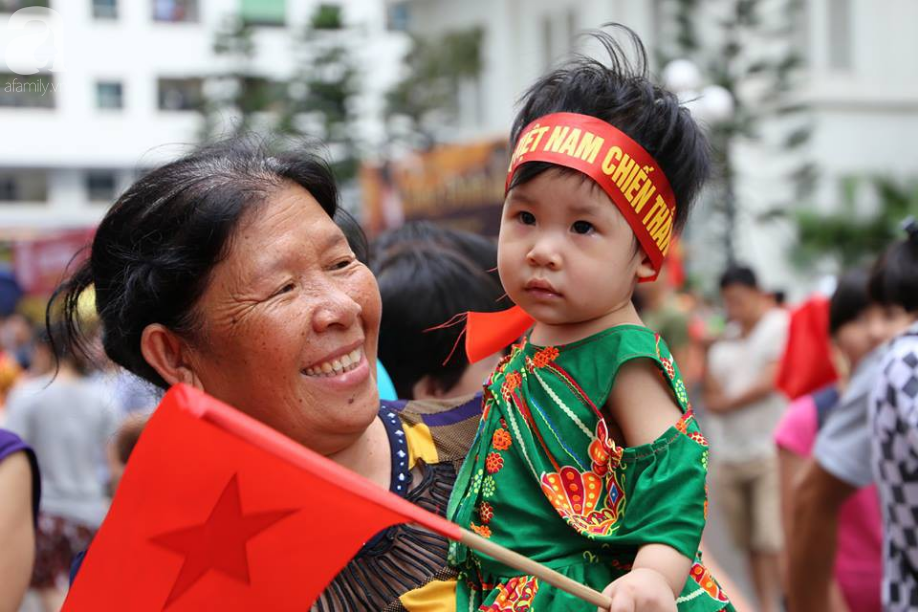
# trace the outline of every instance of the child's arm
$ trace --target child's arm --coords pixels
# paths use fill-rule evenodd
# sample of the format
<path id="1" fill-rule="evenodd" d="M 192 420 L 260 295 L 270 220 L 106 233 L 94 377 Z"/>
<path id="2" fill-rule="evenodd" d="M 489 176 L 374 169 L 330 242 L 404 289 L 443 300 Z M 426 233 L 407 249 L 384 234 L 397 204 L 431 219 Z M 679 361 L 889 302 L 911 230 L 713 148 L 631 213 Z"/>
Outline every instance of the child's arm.
<path id="1" fill-rule="evenodd" d="M 657 366 L 650 360 L 642 359 L 629 362 L 618 373 L 607 403 L 607 411 L 623 433 L 625 445 L 631 447 L 653 442 L 681 418 L 682 412 L 674 400 L 672 392 Z M 648 544 L 640 548 L 630 573 L 609 585 L 605 593 L 614 600 L 612 610 L 616 610 L 617 598 L 629 602 L 621 610 L 627 610 L 629 605 L 636 605 L 637 609 L 660 610 L 675 610 L 675 600 L 683 589 L 693 561 L 671 547 L 661 544 Z"/>

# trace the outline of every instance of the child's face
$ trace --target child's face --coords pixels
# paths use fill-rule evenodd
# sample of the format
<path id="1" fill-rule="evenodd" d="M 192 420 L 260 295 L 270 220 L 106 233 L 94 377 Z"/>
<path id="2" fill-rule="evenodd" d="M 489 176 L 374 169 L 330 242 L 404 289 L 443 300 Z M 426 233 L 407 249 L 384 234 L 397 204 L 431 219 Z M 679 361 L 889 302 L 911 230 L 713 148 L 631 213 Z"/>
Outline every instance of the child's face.
<path id="1" fill-rule="evenodd" d="M 498 247 L 498 270 L 504 287 L 510 298 L 539 322 L 550 325 L 565 325 L 590 322 L 629 305 L 637 278 L 653 275 L 653 271 L 626 220 L 604 192 L 590 179 L 580 174 L 549 169 L 530 181 L 511 190 L 504 204 Z"/>

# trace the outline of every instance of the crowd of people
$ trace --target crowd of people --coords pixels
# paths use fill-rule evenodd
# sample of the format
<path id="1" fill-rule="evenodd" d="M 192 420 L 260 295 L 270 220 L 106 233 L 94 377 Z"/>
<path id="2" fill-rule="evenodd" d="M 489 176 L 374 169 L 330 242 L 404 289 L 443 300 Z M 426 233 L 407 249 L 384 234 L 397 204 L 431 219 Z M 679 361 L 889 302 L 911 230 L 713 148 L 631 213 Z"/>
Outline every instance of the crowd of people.
<path id="1" fill-rule="evenodd" d="M 114 204 L 97 229 L 89 258 L 76 269 L 49 306 L 49 328 L 13 314 L 0 326 L 0 543 L 0 610 L 17 610 L 28 586 L 48 612 L 59 610 L 103 519 L 144 423 L 165 389 L 179 383 L 195 386 L 405 499 L 602 592 L 609 610 L 713 611 L 735 609 L 700 554 L 710 487 L 725 530 L 747 559 L 756 610 L 911 610 L 918 606 L 918 230 L 916 222 L 868 268 L 842 272 L 832 296 L 791 310 L 763 287 L 753 269 L 733 264 L 719 279 L 719 309 L 681 285 L 663 264 L 673 236 L 683 227 L 711 162 L 704 134 L 674 95 L 650 83 L 644 63 L 630 64 L 618 42 L 602 32 L 594 38 L 609 54 L 606 63 L 578 57 L 546 74 L 524 96 L 510 136 L 514 147 L 498 241 L 426 223 L 411 223 L 366 242 L 358 225 L 338 204 L 336 180 L 326 164 L 307 150 L 276 153 L 245 137 L 210 145 L 139 178 Z M 413 525 L 397 525 L 368 541 L 314 603 L 313 610 L 593 610 L 591 605 L 536 577 Z M 833 374 L 787 390 L 785 371 L 801 345 L 814 371 Z M 466 325 L 474 317 L 491 325 L 487 338 Z"/>

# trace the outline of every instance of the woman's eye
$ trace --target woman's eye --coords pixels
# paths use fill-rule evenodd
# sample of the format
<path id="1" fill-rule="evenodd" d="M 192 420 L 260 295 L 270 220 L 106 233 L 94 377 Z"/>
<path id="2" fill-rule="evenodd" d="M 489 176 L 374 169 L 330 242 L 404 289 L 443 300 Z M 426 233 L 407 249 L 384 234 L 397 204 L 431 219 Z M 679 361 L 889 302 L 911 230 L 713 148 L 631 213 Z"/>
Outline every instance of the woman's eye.
<path id="1" fill-rule="evenodd" d="M 572 226 L 573 231 L 578 234 L 588 234 L 594 231 L 594 227 L 591 223 L 584 221 L 576 221 Z"/>
<path id="2" fill-rule="evenodd" d="M 356 260 L 353 258 L 349 258 L 347 259 L 341 260 L 332 265 L 332 270 L 340 270 L 346 268 L 352 264 Z"/>
<path id="3" fill-rule="evenodd" d="M 536 221 L 535 217 L 531 212 L 523 211 L 518 214 L 518 218 L 522 224 L 527 225 L 534 225 Z"/>
<path id="4" fill-rule="evenodd" d="M 291 292 L 295 289 L 295 284 L 291 282 L 284 285 L 275 295 L 279 295 Z"/>

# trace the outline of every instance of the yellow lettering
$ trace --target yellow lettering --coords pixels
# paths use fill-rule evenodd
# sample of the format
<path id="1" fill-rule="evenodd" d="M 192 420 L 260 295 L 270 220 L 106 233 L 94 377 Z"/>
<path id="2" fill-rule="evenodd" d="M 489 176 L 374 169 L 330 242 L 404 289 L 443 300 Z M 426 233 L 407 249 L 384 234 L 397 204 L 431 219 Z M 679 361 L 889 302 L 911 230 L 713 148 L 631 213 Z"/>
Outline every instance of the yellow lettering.
<path id="1" fill-rule="evenodd" d="M 669 249 L 672 243 L 672 231 L 667 232 L 663 241 L 662 245 L 660 245 L 660 249 L 665 258 L 668 253 Z"/>
<path id="2" fill-rule="evenodd" d="M 548 151 L 557 152 L 559 147 L 561 146 L 570 129 L 570 126 L 556 126 L 552 132 L 542 151 Z"/>
<path id="3" fill-rule="evenodd" d="M 578 128 L 574 128 L 567 137 L 563 145 L 559 148 L 558 153 L 574 156 L 581 134 L 581 130 Z"/>
<path id="4" fill-rule="evenodd" d="M 637 191 L 640 187 L 647 179 L 647 175 L 644 169 L 639 169 L 634 178 L 623 191 L 624 195 L 629 202 L 633 204 L 634 197 Z"/>
<path id="5" fill-rule="evenodd" d="M 590 132 L 584 132 L 583 136 L 577 149 L 575 156 L 591 164 L 593 164 L 604 142 L 604 138 L 595 136 Z"/>
<path id="6" fill-rule="evenodd" d="M 657 213 L 646 227 L 649 234 L 656 240 L 656 237 L 659 230 L 671 216 L 669 209 L 664 206 Z"/>
<path id="7" fill-rule="evenodd" d="M 621 160 L 622 152 L 620 148 L 616 146 L 612 146 L 607 153 L 602 164 L 602 170 L 606 175 L 610 175 L 616 170 L 616 165 L 611 162 L 614 160 Z"/>
<path id="8" fill-rule="evenodd" d="M 539 127 L 531 131 L 535 136 L 535 137 L 529 150 L 530 152 L 535 150 L 544 134 L 549 128 L 549 126 L 545 126 L 543 127 Z"/>
<path id="9" fill-rule="evenodd" d="M 652 181 L 648 177 L 632 202 L 632 205 L 636 213 L 640 213 L 646 203 L 655 192 L 655 188 Z"/>
<path id="10" fill-rule="evenodd" d="M 653 205 L 644 218 L 642 222 L 646 228 L 647 225 L 652 216 L 656 214 L 661 208 L 666 209 L 666 204 L 661 195 L 657 195 L 656 199 Z"/>
<path id="11" fill-rule="evenodd" d="M 621 188 L 623 183 L 628 177 L 637 164 L 629 155 L 624 154 L 623 158 L 612 176 L 612 181 L 616 183 L 621 190 Z"/>
<path id="12" fill-rule="evenodd" d="M 635 164 L 628 177 L 623 183 L 620 188 L 623 193 L 628 190 L 636 175 L 640 170 L 640 165 Z"/>

